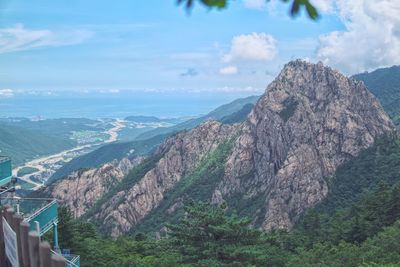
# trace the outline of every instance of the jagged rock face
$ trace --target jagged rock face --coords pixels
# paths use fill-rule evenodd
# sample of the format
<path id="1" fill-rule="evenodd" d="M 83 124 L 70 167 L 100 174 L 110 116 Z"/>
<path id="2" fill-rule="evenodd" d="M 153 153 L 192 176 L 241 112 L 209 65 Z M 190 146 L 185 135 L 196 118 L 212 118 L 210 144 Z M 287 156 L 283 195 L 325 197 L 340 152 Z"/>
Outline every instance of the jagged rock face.
<path id="1" fill-rule="evenodd" d="M 130 230 L 136 224 L 162 201 L 166 192 L 170 189 L 183 177 L 198 166 L 203 157 L 213 150 L 220 144 L 231 137 L 236 133 L 238 125 L 223 125 L 214 121 L 209 121 L 188 132 L 182 132 L 167 140 L 158 150 L 154 155 L 162 155 L 161 159 L 157 162 L 154 168 L 149 171 L 131 188 L 119 192 L 101 207 L 101 212 L 95 215 L 93 219 L 100 221 L 105 228 L 109 229 L 111 235 L 115 237 Z"/>
<path id="2" fill-rule="evenodd" d="M 127 158 L 118 161 L 114 160 L 113 162 L 107 163 L 95 169 L 83 170 L 77 171 L 72 173 L 65 178 L 54 183 L 46 189 L 47 193 L 60 200 L 62 204 L 67 206 L 72 212 L 75 217 L 80 217 L 99 199 L 113 186 L 120 181 L 131 169 L 139 164 L 143 160 L 142 156 L 131 160 Z"/>
<path id="3" fill-rule="evenodd" d="M 233 151 L 226 164 L 225 176 L 214 193 L 213 202 L 220 202 L 234 194 L 242 194 L 248 197 L 261 196 L 265 198 L 265 212 L 262 227 L 267 230 L 275 228 L 290 228 L 302 212 L 322 200 L 329 190 L 325 178 L 332 176 L 338 166 L 372 144 L 377 137 L 394 132 L 394 126 L 378 102 L 362 83 L 348 78 L 337 72 L 320 64 L 312 64 L 297 60 L 287 64 L 281 73 L 268 87 L 265 94 L 256 105 L 243 127 L 241 135 L 236 141 Z"/>

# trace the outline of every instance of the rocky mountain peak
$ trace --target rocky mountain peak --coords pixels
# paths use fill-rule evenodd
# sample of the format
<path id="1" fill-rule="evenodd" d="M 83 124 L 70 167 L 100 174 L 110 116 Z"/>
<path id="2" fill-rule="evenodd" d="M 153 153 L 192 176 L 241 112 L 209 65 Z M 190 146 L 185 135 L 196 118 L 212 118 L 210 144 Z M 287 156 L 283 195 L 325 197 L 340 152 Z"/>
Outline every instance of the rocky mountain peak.
<path id="1" fill-rule="evenodd" d="M 243 194 L 251 198 L 265 198 L 265 203 L 257 216 L 262 216 L 262 224 L 265 229 L 278 228 L 290 228 L 304 210 L 314 205 L 324 198 L 328 191 L 328 187 L 325 178 L 331 176 L 339 165 L 358 154 L 362 150 L 373 144 L 376 138 L 393 132 L 395 128 L 377 100 L 362 83 L 349 78 L 320 63 L 314 64 L 299 60 L 287 64 L 279 75 L 268 87 L 265 93 L 258 102 L 246 122 L 226 165 L 225 176 L 223 180 L 215 191 L 213 201 L 220 202 L 232 195 Z"/>
<path id="2" fill-rule="evenodd" d="M 228 125 L 210 120 L 189 131 L 182 131 L 167 139 L 156 152 L 123 178 L 116 180 L 118 185 L 111 195 L 99 202 L 88 216 L 92 220 L 99 222 L 103 230 L 115 237 L 127 232 L 139 224 L 147 221 L 155 227 L 153 217 L 164 212 L 168 219 L 182 204 L 183 199 L 177 192 L 196 192 L 199 199 L 216 203 L 226 202 L 228 207 L 242 215 L 253 217 L 253 224 L 266 230 L 292 227 L 304 211 L 320 202 L 329 193 L 328 180 L 333 176 L 340 165 L 355 157 L 363 150 L 371 146 L 378 138 L 395 133 L 395 127 L 383 110 L 380 104 L 361 82 L 351 79 L 321 63 L 315 64 L 299 60 L 287 63 L 256 104 L 243 124 Z M 77 209 L 78 217 L 94 204 L 108 189 L 105 185 L 97 186 L 99 176 L 106 182 L 114 169 L 106 165 L 101 169 L 73 177 L 58 186 L 58 197 L 65 198 L 68 187 L 76 191 L 77 198 L 69 200 L 71 207 Z M 83 202 L 86 208 L 79 209 Z M 198 192 L 208 192 L 200 196 Z"/>

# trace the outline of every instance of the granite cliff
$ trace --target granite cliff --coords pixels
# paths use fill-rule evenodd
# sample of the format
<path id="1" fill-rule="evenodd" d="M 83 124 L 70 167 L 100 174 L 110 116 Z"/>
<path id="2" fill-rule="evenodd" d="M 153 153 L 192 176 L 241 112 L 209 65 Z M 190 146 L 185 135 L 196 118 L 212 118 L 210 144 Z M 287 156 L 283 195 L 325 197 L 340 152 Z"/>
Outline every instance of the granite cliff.
<path id="1" fill-rule="evenodd" d="M 45 189 L 44 193 L 60 200 L 62 204 L 67 206 L 72 212 L 75 217 L 80 217 L 99 199 L 112 187 L 122 180 L 124 176 L 128 174 L 130 170 L 142 162 L 143 158 L 141 156 L 133 159 L 124 158 L 121 160 L 116 160 L 104 164 L 97 168 L 79 170 L 72 173 L 63 179 L 61 179 L 53 183 Z"/>
<path id="2" fill-rule="evenodd" d="M 237 125 L 224 125 L 215 121 L 209 121 L 192 130 L 187 132 L 182 132 L 168 139 L 155 153 L 154 157 L 159 157 L 160 159 L 156 161 L 155 166 L 145 173 L 143 177 L 138 179 L 132 188 L 125 188 L 117 193 L 100 207 L 99 212 L 94 215 L 91 219 L 101 223 L 103 228 L 107 229 L 114 237 L 128 231 L 163 201 L 164 195 L 167 191 L 174 187 L 174 185 L 198 166 L 204 156 L 211 152 L 220 144 L 234 135 L 237 129 Z"/>
<path id="3" fill-rule="evenodd" d="M 327 178 L 335 173 L 337 167 L 374 143 L 375 139 L 383 135 L 391 135 L 395 128 L 377 100 L 366 88 L 363 83 L 349 78 L 321 64 L 313 64 L 298 60 L 287 64 L 279 75 L 268 87 L 265 94 L 259 101 L 243 126 L 241 135 L 236 142 L 232 153 L 227 162 L 224 177 L 214 193 L 213 202 L 220 202 L 232 195 L 240 195 L 249 198 L 255 197 L 264 199 L 262 207 L 257 214 L 264 229 L 281 228 L 290 228 L 302 212 L 322 200 L 328 192 Z"/>

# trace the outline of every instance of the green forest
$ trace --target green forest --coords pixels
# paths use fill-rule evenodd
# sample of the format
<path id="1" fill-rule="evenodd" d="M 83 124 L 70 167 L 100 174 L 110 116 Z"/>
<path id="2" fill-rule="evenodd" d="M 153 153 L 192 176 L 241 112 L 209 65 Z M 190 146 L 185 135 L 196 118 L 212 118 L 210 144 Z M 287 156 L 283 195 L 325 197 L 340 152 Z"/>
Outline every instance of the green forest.
<path id="1" fill-rule="evenodd" d="M 400 140 L 395 138 L 386 138 L 379 141 L 372 147 L 365 151 L 358 157 L 343 165 L 328 181 L 331 190 L 326 199 L 314 208 L 306 212 L 291 231 L 275 231 L 267 233 L 251 227 L 252 223 L 248 218 L 240 216 L 225 204 L 217 206 L 195 199 L 186 202 L 180 217 L 170 224 L 166 224 L 164 233 L 157 240 L 151 233 L 137 231 L 114 240 L 97 231 L 95 225 L 85 221 L 73 219 L 70 212 L 64 207 L 60 207 L 60 219 L 59 230 L 61 247 L 71 249 L 72 253 L 81 255 L 81 266 L 316 266 L 400 266 Z M 226 144 L 220 153 L 204 161 L 205 166 L 213 166 L 213 159 L 223 157 L 230 145 Z M 190 183 L 198 183 L 200 177 L 194 176 Z M 215 167 L 216 175 L 220 170 Z"/>
<path id="2" fill-rule="evenodd" d="M 391 67 L 378 69 L 369 73 L 368 72 L 359 74 L 353 76 L 353 78 L 363 81 L 370 91 L 378 98 L 382 105 L 385 110 L 392 119 L 395 124 L 400 125 L 400 107 L 399 103 L 400 99 L 400 92 L 399 88 L 400 80 L 400 66 L 393 66 Z"/>

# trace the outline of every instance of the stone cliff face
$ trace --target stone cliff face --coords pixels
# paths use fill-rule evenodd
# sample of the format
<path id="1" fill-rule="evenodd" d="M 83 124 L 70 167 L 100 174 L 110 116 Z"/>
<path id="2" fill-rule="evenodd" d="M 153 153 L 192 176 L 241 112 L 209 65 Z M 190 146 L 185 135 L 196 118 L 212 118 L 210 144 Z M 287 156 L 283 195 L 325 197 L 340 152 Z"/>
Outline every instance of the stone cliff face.
<path id="1" fill-rule="evenodd" d="M 103 204 L 99 213 L 95 215 L 93 219 L 100 222 L 103 226 L 109 230 L 114 237 L 128 231 L 153 209 L 158 206 L 163 199 L 166 192 L 170 189 L 183 177 L 198 166 L 203 157 L 212 151 L 220 144 L 231 137 L 236 133 L 238 125 L 226 125 L 213 121 L 209 121 L 188 132 L 182 132 L 167 140 L 158 150 L 154 155 L 162 155 L 161 159 L 157 162 L 154 168 L 149 171 L 132 187 L 118 193 L 108 201 Z"/>
<path id="2" fill-rule="evenodd" d="M 348 78 L 337 72 L 320 64 L 312 64 L 297 60 L 287 64 L 280 74 L 268 87 L 265 94 L 259 101 L 243 126 L 241 135 L 237 140 L 232 153 L 226 164 L 225 175 L 213 195 L 213 202 L 220 202 L 234 194 L 244 195 L 248 197 L 257 196 L 265 199 L 262 217 L 262 226 L 265 230 L 276 228 L 290 228 L 302 212 L 322 200 L 328 192 L 328 187 L 325 179 L 334 174 L 338 166 L 372 144 L 376 138 L 394 132 L 394 126 L 378 102 L 362 83 Z"/>
<path id="3" fill-rule="evenodd" d="M 131 169 L 139 164 L 144 158 L 139 157 L 132 160 L 125 158 L 119 161 L 115 161 L 107 163 L 96 169 L 82 170 L 74 172 L 65 178 L 54 183 L 47 188 L 45 193 L 50 194 L 55 198 L 61 200 L 62 204 L 67 206 L 72 212 L 75 217 L 80 217 L 99 199 L 114 185 L 118 183 Z"/>

